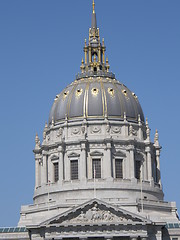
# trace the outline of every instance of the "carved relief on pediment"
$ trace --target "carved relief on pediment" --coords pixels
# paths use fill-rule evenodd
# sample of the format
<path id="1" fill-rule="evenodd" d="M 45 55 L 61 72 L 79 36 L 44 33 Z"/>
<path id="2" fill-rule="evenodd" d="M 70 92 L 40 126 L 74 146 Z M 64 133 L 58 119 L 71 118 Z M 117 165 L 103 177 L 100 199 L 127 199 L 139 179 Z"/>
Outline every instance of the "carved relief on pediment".
<path id="1" fill-rule="evenodd" d="M 129 221 L 129 220 L 122 216 L 117 216 L 109 211 L 110 210 L 103 210 L 99 209 L 97 204 L 95 204 L 92 208 L 86 211 L 81 211 L 81 213 L 76 217 L 65 221 L 64 224 L 65 222 L 70 223 L 85 223 L 106 222 L 125 222 Z"/>

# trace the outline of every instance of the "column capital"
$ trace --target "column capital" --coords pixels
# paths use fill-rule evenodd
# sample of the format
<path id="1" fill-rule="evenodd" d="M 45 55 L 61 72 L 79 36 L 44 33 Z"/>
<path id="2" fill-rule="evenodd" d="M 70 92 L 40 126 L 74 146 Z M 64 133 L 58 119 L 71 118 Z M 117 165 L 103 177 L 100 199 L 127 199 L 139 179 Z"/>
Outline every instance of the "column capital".
<path id="1" fill-rule="evenodd" d="M 150 146 L 146 146 L 145 148 L 145 152 L 151 152 L 151 150 Z"/>
<path id="2" fill-rule="evenodd" d="M 48 152 L 45 150 L 43 150 L 42 153 L 42 155 L 48 155 Z"/>
<path id="3" fill-rule="evenodd" d="M 40 154 L 35 154 L 35 160 L 38 161 L 41 159 L 42 159 L 42 155 Z"/>
<path id="4" fill-rule="evenodd" d="M 87 141 L 86 140 L 82 140 L 84 141 L 81 141 L 81 150 L 86 150 L 86 145 Z"/>

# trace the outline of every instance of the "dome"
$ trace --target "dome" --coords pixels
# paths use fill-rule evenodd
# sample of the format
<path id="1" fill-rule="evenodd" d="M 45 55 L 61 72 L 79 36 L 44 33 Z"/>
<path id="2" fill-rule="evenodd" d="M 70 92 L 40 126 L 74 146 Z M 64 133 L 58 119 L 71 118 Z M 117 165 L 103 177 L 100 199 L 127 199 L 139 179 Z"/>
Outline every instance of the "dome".
<path id="1" fill-rule="evenodd" d="M 87 43 L 85 39 L 84 54 L 84 61 L 82 58 L 81 73 L 76 76 L 76 80 L 68 86 L 59 94 L 56 97 L 50 112 L 49 123 L 54 122 L 55 124 L 66 119 L 73 120 L 82 118 L 93 119 L 105 118 L 123 120 L 125 115 L 127 120 L 137 123 L 139 118 L 144 123 L 144 116 L 140 105 L 137 96 L 124 85 L 115 79 L 115 75 L 108 71 L 110 67 L 107 56 L 105 60 L 105 53 L 106 49 L 103 38 L 100 43 L 99 29 L 97 26 L 95 11 L 93 9 L 92 20 L 92 24 L 89 30 L 89 43 Z"/>
<path id="2" fill-rule="evenodd" d="M 57 95 L 51 110 L 49 118 L 49 123 L 53 119 L 55 123 L 59 122 L 63 120 L 67 117 L 68 120 L 85 117 L 89 119 L 99 118 L 103 118 L 106 116 L 109 118 L 123 120 L 124 118 L 124 113 L 126 113 L 126 117 L 128 121 L 137 122 L 139 114 L 142 122 L 144 122 L 144 116 L 140 105 L 137 96 L 132 92 L 124 85 L 115 79 L 108 78 L 104 77 L 97 77 L 95 76 L 87 78 L 81 78 L 80 80 L 76 80 L 64 89 L 61 93 Z"/>

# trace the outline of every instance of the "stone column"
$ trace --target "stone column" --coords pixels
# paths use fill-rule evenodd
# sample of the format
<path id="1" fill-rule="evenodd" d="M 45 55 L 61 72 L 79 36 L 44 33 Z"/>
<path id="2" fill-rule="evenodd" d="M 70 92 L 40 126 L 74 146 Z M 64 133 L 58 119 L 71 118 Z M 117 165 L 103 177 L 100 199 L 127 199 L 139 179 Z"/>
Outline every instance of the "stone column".
<path id="1" fill-rule="evenodd" d="M 130 170 L 130 177 L 131 179 L 135 179 L 135 169 L 134 154 L 134 146 L 131 146 L 129 152 L 130 153 L 129 156 Z"/>
<path id="2" fill-rule="evenodd" d="M 157 227 L 159 228 L 156 233 L 156 235 L 155 233 L 156 240 L 162 240 L 162 232 L 160 228 L 161 227 Z"/>
<path id="3" fill-rule="evenodd" d="M 35 158 L 35 189 L 39 187 L 39 166 L 40 168 L 39 163 L 39 158 Z"/>
<path id="4" fill-rule="evenodd" d="M 147 171 L 148 181 L 151 182 L 152 180 L 152 166 L 151 151 L 150 146 L 147 146 L 145 150 L 147 155 Z"/>
<path id="5" fill-rule="evenodd" d="M 159 183 L 161 187 L 161 181 L 160 168 L 160 149 L 156 149 L 156 154 L 157 168 L 157 179 L 158 185 Z"/>
<path id="6" fill-rule="evenodd" d="M 145 158 L 143 162 L 143 167 L 144 179 L 142 179 L 146 181 L 147 179 L 148 181 L 147 176 L 147 162 Z"/>
<path id="7" fill-rule="evenodd" d="M 46 156 L 45 152 L 43 152 L 43 158 L 42 165 L 41 180 L 41 185 L 46 185 L 47 183 L 47 159 L 46 161 L 47 157 L 47 154 Z"/>
<path id="8" fill-rule="evenodd" d="M 64 166 L 63 151 L 63 147 L 61 146 L 60 145 L 58 149 L 59 153 L 59 163 L 58 161 L 59 167 L 59 182 L 62 183 L 63 183 L 64 175 Z"/>
<path id="9" fill-rule="evenodd" d="M 86 171 L 87 173 L 87 164 L 86 149 L 86 141 L 82 141 L 84 142 L 81 142 L 81 153 L 80 157 L 79 170 L 79 174 L 80 174 L 79 178 L 81 181 L 85 181 L 87 176 Z"/>
<path id="10" fill-rule="evenodd" d="M 54 181 L 54 167 L 52 162 L 51 159 L 48 159 L 48 182 L 53 183 Z"/>
<path id="11" fill-rule="evenodd" d="M 105 155 L 103 161 L 103 176 L 101 176 L 107 179 L 111 179 L 112 177 L 112 166 L 111 151 L 111 141 L 112 140 L 108 139 L 106 141 L 106 148 Z"/>
<path id="12" fill-rule="evenodd" d="M 65 181 L 70 181 L 70 160 L 67 156 L 67 152 L 65 152 L 64 159 L 64 163 L 65 177 Z"/>

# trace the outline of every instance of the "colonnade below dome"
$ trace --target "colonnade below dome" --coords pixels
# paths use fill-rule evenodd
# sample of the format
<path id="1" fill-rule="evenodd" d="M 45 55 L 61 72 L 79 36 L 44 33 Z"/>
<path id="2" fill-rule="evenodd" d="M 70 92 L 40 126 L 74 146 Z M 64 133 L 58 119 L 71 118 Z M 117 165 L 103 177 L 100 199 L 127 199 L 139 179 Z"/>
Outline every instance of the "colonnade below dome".
<path id="1" fill-rule="evenodd" d="M 142 187 L 144 198 L 155 200 L 163 200 L 163 194 L 161 189 L 160 168 L 159 160 L 160 150 L 159 144 L 151 142 L 147 133 L 148 127 L 141 123 L 131 123 L 127 121 L 112 121 L 105 119 L 100 121 L 99 120 L 87 121 L 88 120 L 72 122 L 64 121 L 64 123 L 57 125 L 52 124 L 48 127 L 46 126 L 44 132 L 44 139 L 42 144 L 36 139 L 35 155 L 36 169 L 35 192 L 34 197 L 35 203 L 46 201 L 49 193 L 57 199 L 57 192 L 66 198 L 70 197 L 75 199 L 80 197 L 75 193 L 80 189 L 83 193 L 81 193 L 83 199 L 87 195 L 92 199 L 94 187 L 99 195 L 102 190 L 105 199 L 106 193 L 110 194 L 111 190 L 119 196 L 128 198 L 130 191 L 135 193 L 134 198 L 140 197 Z M 64 192 L 68 191 L 68 197 Z"/>

